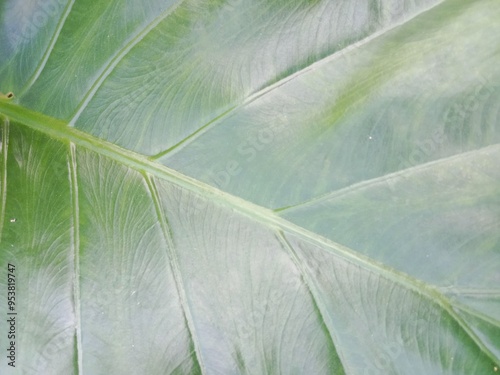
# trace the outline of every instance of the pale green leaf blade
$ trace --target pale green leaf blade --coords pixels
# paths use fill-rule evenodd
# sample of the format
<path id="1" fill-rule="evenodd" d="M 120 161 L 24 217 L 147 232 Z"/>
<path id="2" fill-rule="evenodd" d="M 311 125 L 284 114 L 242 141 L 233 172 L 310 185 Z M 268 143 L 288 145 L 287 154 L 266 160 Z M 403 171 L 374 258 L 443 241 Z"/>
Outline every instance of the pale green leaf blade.
<path id="1" fill-rule="evenodd" d="M 15 98 L 0 93 L 1 144 L 0 175 L 0 300 L 8 301 L 9 264 L 17 265 L 16 373 L 77 374 L 145 373 L 150 374 L 282 373 L 287 374 L 493 374 L 499 371 L 500 302 L 498 284 L 500 217 L 498 161 L 500 69 L 497 63 L 500 8 L 495 0 L 397 1 L 159 0 L 94 3 L 86 0 L 6 2 L 0 5 L 0 91 L 14 91 Z M 6 357 L 0 364 L 0 373 L 13 372 Z M 28 35 L 22 30 L 36 19 L 40 24 Z M 11 342 L 1 339 L 0 352 L 7 353 Z M 0 316 L 8 316 L 8 303 L 1 303 Z"/>

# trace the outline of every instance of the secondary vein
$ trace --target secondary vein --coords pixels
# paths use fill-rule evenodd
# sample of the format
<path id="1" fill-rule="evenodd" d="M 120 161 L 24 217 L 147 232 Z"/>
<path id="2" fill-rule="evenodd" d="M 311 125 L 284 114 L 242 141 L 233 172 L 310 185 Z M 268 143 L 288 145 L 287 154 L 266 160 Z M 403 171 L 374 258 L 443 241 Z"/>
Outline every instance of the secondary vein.
<path id="1" fill-rule="evenodd" d="M 49 45 L 44 54 L 37 68 L 31 77 L 17 95 L 20 98 L 34 83 L 38 78 L 43 70 L 49 58 L 60 35 L 67 18 L 69 15 L 74 4 L 75 0 L 72 0 L 67 3 L 62 16 L 59 21 L 54 34 L 51 39 Z"/>
<path id="2" fill-rule="evenodd" d="M 81 299 L 80 292 L 80 259 L 79 255 L 80 247 L 80 237 L 79 228 L 80 224 L 79 219 L 79 202 L 78 189 L 77 172 L 76 149 L 75 144 L 71 143 L 69 146 L 69 155 L 68 162 L 70 186 L 71 190 L 72 216 L 72 237 L 74 256 L 74 283 L 73 288 L 75 316 L 76 324 L 75 323 L 78 374 L 83 374 L 83 365 L 82 361 L 83 357 L 82 353 L 81 320 L 81 308 L 80 303 Z"/>
<path id="3" fill-rule="evenodd" d="M 87 106 L 103 83 L 116 67 L 132 49 L 134 47 L 148 34 L 158 26 L 161 21 L 162 21 L 175 11 L 176 8 L 182 4 L 185 0 L 180 0 L 174 5 L 166 9 L 137 34 L 122 48 L 115 53 L 108 64 L 99 76 L 90 89 L 86 94 L 81 103 L 77 106 L 76 111 L 69 122 L 69 126 L 74 126 L 79 117 Z"/>
<path id="4" fill-rule="evenodd" d="M 164 213 L 156 184 L 149 174 L 143 174 L 150 192 L 162 231 L 167 247 L 166 251 L 174 278 L 176 286 L 182 308 L 193 345 L 198 364 L 202 374 L 207 374 L 202 358 L 200 343 L 197 336 L 193 319 L 187 300 L 187 296 L 179 267 L 179 263 L 175 251 L 175 245 L 173 241 L 168 221 Z"/>
<path id="5" fill-rule="evenodd" d="M 367 44 L 373 40 L 380 37 L 405 23 L 438 6 L 446 0 L 441 0 L 429 7 L 417 13 L 410 18 L 394 24 L 342 49 L 334 52 L 304 67 L 298 71 L 258 90 L 240 103 L 233 106 L 205 124 L 176 144 L 156 154 L 153 158 L 155 159 L 176 152 L 180 150 L 194 141 L 204 134 L 217 124 L 237 111 L 247 106 L 258 99 L 291 81 L 313 70 L 334 60 L 342 58 L 348 53 Z"/>
<path id="6" fill-rule="evenodd" d="M 331 343 L 338 356 L 339 360 L 342 363 L 344 374 L 349 372 L 345 371 L 348 369 L 347 360 L 341 350 L 336 347 L 335 343 L 339 341 L 334 329 L 327 321 L 325 317 L 328 313 L 327 309 L 323 304 L 317 293 L 316 286 L 309 276 L 307 272 L 301 264 L 300 257 L 290 244 L 286 239 L 282 231 L 278 231 L 276 235 L 277 239 L 289 255 L 295 265 L 299 270 L 304 280 L 304 282 L 319 312 L 321 320 L 327 329 Z"/>

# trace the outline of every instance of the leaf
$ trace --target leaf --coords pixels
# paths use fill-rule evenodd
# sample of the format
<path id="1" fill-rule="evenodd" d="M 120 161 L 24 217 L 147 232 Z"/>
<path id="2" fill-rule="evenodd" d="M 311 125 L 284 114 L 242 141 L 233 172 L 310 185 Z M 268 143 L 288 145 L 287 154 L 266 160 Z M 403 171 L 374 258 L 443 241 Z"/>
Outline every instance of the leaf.
<path id="1" fill-rule="evenodd" d="M 500 176 L 498 168 L 500 128 L 498 108 L 500 75 L 499 55 L 500 5 L 495 1 L 305 1 L 249 0 L 92 2 L 85 0 L 5 1 L 0 6 L 0 91 L 15 94 L 0 97 L 1 146 L 0 171 L 0 314 L 6 325 L 0 347 L 5 356 L 0 362 L 1 373 L 54 374 L 426 374 L 495 374 L 500 364 Z"/>

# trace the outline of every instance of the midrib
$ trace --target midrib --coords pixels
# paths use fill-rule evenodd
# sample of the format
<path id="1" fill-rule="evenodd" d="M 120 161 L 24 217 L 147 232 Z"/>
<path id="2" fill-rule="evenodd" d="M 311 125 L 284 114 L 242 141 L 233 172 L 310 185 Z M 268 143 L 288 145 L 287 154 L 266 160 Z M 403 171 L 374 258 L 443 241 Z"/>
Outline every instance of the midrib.
<path id="1" fill-rule="evenodd" d="M 125 149 L 112 143 L 95 137 L 72 127 L 67 126 L 65 122 L 4 101 L 0 101 L 0 113 L 9 118 L 11 124 L 18 123 L 45 134 L 50 137 L 65 142 L 70 142 L 111 159 L 132 169 L 158 177 L 184 188 L 203 198 L 234 210 L 275 230 L 280 229 L 321 246 L 330 248 L 332 252 L 341 257 L 393 280 L 421 293 L 428 289 L 431 295 L 435 293 L 435 287 L 429 285 L 356 252 L 351 249 L 297 225 L 284 219 L 271 210 L 232 195 L 151 160 L 147 157 L 130 150 Z"/>

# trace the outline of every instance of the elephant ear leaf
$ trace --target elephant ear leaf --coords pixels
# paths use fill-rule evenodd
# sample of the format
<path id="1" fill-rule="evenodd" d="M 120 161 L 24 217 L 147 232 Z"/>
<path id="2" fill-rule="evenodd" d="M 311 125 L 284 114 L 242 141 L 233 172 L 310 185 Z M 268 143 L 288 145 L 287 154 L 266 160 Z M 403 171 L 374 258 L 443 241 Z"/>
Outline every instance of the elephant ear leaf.
<path id="1" fill-rule="evenodd" d="M 0 134 L 0 316 L 2 327 L 0 373 L 53 374 L 490 374 L 500 373 L 500 110 L 500 41 L 500 3 L 495 0 L 354 0 L 166 0 L 124 1 L 54 0 L 25 2 L 5 0 L 0 4 L 0 91 Z"/>

